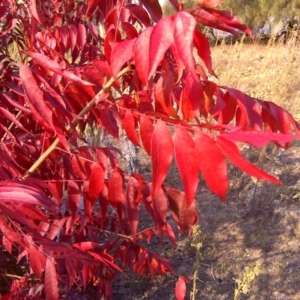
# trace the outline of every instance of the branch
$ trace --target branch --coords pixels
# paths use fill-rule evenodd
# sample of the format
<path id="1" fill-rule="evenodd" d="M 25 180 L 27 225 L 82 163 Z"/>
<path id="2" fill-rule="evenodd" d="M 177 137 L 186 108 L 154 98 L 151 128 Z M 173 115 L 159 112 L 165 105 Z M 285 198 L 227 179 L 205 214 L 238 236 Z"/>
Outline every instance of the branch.
<path id="1" fill-rule="evenodd" d="M 55 140 L 49 147 L 39 158 L 30 168 L 23 176 L 22 179 L 24 180 L 31 176 L 31 174 L 35 172 L 36 170 L 47 158 L 56 148 L 59 144 L 60 143 L 59 138 L 56 138 Z M 77 116 L 82 117 L 92 109 L 97 101 L 113 84 L 115 80 L 116 79 L 112 77 L 103 87 L 99 92 L 82 110 Z M 128 67 L 124 69 L 117 75 L 117 79 L 121 77 L 129 71 L 130 71 L 130 67 Z M 78 119 L 74 119 L 72 122 L 72 125 L 75 126 L 78 124 Z M 66 126 L 66 130 L 70 130 L 70 125 Z"/>
<path id="2" fill-rule="evenodd" d="M 20 276 L 13 274 L 2 274 L 2 276 L 4 276 L 14 278 L 21 280 L 22 279 L 27 277 L 24 276 Z"/>

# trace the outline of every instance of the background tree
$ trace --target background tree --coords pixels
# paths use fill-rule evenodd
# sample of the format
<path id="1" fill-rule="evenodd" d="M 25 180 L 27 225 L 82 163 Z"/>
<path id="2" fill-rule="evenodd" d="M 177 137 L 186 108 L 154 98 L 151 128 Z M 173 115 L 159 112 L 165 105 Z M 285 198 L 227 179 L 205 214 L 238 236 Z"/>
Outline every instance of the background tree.
<path id="1" fill-rule="evenodd" d="M 176 274 L 168 261 L 156 253 L 151 252 L 141 241 L 150 242 L 153 236 L 166 237 L 176 246 L 176 232 L 188 232 L 199 218 L 194 199 L 201 172 L 209 188 L 225 203 L 228 188 L 227 159 L 249 175 L 276 183 L 281 181 L 252 164 L 243 157 L 235 143 L 242 142 L 261 147 L 272 141 L 279 147 L 288 147 L 290 142 L 299 137 L 299 126 L 288 112 L 273 103 L 252 98 L 237 90 L 217 85 L 208 79 L 207 72 L 214 77 L 209 44 L 197 23 L 227 31 L 238 36 L 237 28 L 251 35 L 250 29 L 229 12 L 216 10 L 220 0 L 206 0 L 185 12 L 176 0 L 171 1 L 176 13 L 163 19 L 161 6 L 154 0 L 141 0 L 142 5 L 124 1 L 110 0 L 68 1 L 3 0 L 0 5 L 1 33 L 0 77 L 0 215 L 1 247 L 6 253 L 0 257 L 1 274 L 9 285 L 8 292 L 2 299 L 61 299 L 70 292 L 88 289 L 92 296 L 112 297 L 111 283 L 119 272 L 129 269 L 139 275 L 151 278 L 168 273 Z M 134 145 L 144 148 L 151 160 L 152 177 L 149 181 L 142 175 L 120 167 L 120 149 L 107 145 L 92 145 L 86 141 L 83 131 L 93 126 L 102 129 L 106 134 L 119 141 L 122 131 Z M 163 184 L 174 156 L 183 184 L 184 192 Z M 21 278 L 16 274 L 7 278 L 5 271 L 8 255 L 18 259 L 24 270 Z M 147 229 L 139 230 L 140 213 L 142 205 L 154 221 Z M 177 299 L 184 299 L 186 277 L 179 276 L 175 291 Z M 169 209 L 178 228 L 172 228 L 167 218 Z M 98 30 L 98 24 L 102 24 L 102 35 Z M 201 58 L 202 64 L 195 63 Z"/>
<path id="2" fill-rule="evenodd" d="M 270 16 L 274 18 L 276 22 L 288 19 L 293 20 L 294 17 L 300 17 L 300 0 L 293 0 L 289 1 L 283 0 L 277 0 L 273 1 L 269 0 L 251 0 L 243 1 L 225 0 L 223 4 L 222 8 L 233 11 L 241 20 L 247 24 L 252 28 L 260 26 L 269 20 Z"/>

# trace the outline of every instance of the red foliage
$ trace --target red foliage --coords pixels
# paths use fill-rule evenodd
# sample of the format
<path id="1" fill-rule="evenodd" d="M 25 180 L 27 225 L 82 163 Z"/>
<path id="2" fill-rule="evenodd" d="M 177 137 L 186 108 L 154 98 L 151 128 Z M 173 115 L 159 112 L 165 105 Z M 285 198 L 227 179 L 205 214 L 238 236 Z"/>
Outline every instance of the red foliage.
<path id="1" fill-rule="evenodd" d="M 214 75 L 208 42 L 201 30 L 199 23 L 239 35 L 237 29 L 252 35 L 249 28 L 242 24 L 231 13 L 215 9 L 223 1 L 198 1 L 199 6 L 185 11 L 176 0 L 170 1 L 177 11 L 173 16 L 164 18 L 158 0 L 141 0 L 143 7 L 126 1 L 109 0 L 66 1 L 3 0 L 0 5 L 1 30 L 0 35 L 0 224 L 2 249 L 15 256 L 27 268 L 21 280 L 13 278 L 10 289 L 3 299 L 22 299 L 30 296 L 36 299 L 58 299 L 67 291 L 92 286 L 96 293 L 109 299 L 113 296 L 110 284 L 118 273 L 126 267 L 140 275 L 153 277 L 174 271 L 168 261 L 144 247 L 141 242 L 145 237 L 148 243 L 154 235 L 166 236 L 176 245 L 174 230 L 167 222 L 167 212 L 169 208 L 180 231 L 188 231 L 199 220 L 194 199 L 200 171 L 213 192 L 225 202 L 228 186 L 226 158 L 243 171 L 258 178 L 280 184 L 279 179 L 256 167 L 242 157 L 235 143 L 242 142 L 261 147 L 270 141 L 281 147 L 287 147 L 291 141 L 299 137 L 299 126 L 288 112 L 273 103 L 254 99 L 234 89 L 219 86 L 207 79 L 204 69 L 194 62 L 200 58 L 210 74 Z M 145 149 L 152 161 L 153 181 L 148 183 L 141 174 L 132 174 L 120 168 L 114 147 L 78 146 L 78 140 L 84 140 L 81 133 L 89 125 L 95 125 L 118 140 L 122 129 L 131 142 Z M 164 182 L 174 155 L 184 187 L 184 192 L 164 186 Z M 143 205 L 154 220 L 151 228 L 139 232 L 140 210 Z M 187 278 L 179 277 L 175 291 L 177 299 L 184 299 Z M 5 261 L 0 262 L 0 274 L 4 265 Z M 99 34 L 98 23 L 102 26 Z"/>

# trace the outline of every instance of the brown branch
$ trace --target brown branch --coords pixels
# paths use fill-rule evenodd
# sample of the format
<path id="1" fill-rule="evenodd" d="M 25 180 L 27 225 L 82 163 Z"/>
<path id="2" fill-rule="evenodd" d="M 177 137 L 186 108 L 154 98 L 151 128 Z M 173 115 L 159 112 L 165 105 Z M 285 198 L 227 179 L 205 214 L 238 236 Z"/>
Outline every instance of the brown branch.
<path id="1" fill-rule="evenodd" d="M 49 147 L 39 158 L 30 168 L 24 175 L 22 178 L 23 180 L 26 179 L 31 176 L 31 174 L 35 172 L 36 170 L 45 160 L 56 148 L 59 144 L 60 143 L 59 138 L 56 138 L 55 140 Z M 99 93 L 86 105 L 78 115 L 80 117 L 82 117 L 87 113 L 93 108 L 97 101 L 113 84 L 115 80 L 116 79 L 112 77 L 103 87 Z M 130 67 L 127 67 L 121 71 L 117 76 L 117 79 L 121 77 L 129 71 L 130 71 Z M 74 119 L 72 122 L 72 125 L 75 126 L 78 124 L 78 119 Z M 66 128 L 66 130 L 70 130 L 69 124 Z"/>
<path id="2" fill-rule="evenodd" d="M 24 276 L 20 276 L 13 274 L 1 274 L 4 276 L 14 278 L 21 280 L 22 279 L 27 277 Z"/>

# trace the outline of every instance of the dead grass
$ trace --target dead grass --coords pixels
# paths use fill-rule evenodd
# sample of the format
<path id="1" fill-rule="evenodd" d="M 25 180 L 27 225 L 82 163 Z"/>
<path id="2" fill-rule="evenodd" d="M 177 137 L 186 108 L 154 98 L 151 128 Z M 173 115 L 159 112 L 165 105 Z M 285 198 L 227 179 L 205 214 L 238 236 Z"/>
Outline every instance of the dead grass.
<path id="1" fill-rule="evenodd" d="M 219 79 L 212 79 L 220 85 L 236 88 L 256 98 L 272 101 L 293 113 L 297 120 L 300 121 L 300 67 L 300 48 L 297 42 L 292 40 L 286 44 L 280 43 L 270 45 L 248 44 L 236 43 L 233 45 L 227 45 L 223 44 L 212 48 L 212 53 L 213 67 Z"/>

